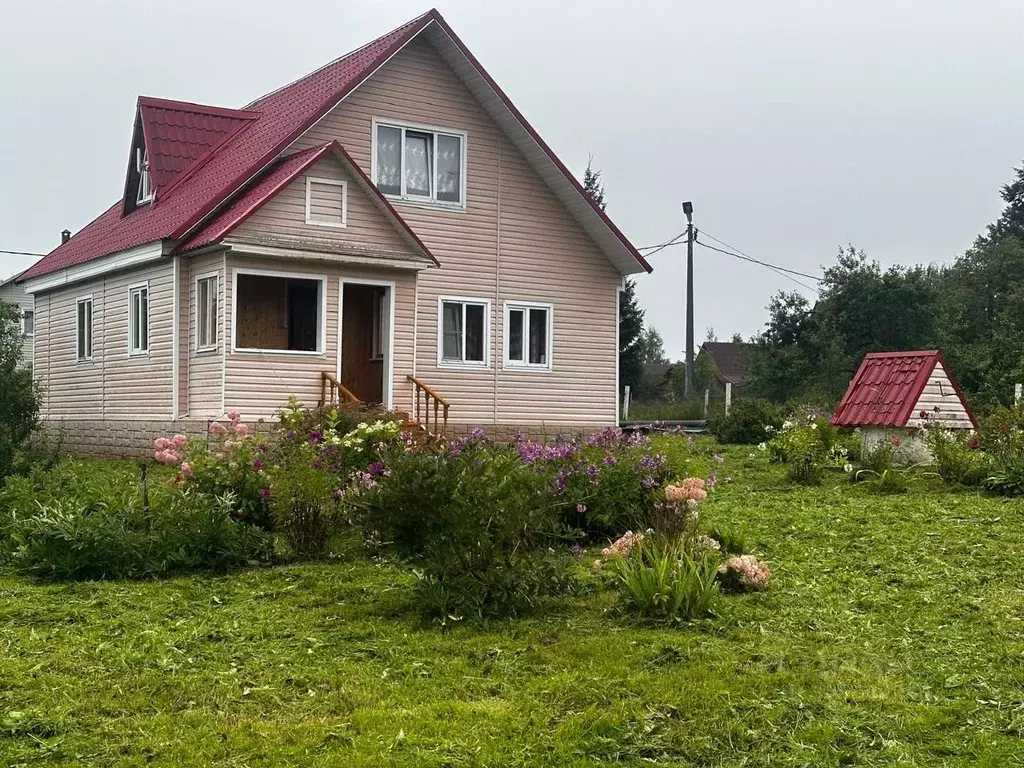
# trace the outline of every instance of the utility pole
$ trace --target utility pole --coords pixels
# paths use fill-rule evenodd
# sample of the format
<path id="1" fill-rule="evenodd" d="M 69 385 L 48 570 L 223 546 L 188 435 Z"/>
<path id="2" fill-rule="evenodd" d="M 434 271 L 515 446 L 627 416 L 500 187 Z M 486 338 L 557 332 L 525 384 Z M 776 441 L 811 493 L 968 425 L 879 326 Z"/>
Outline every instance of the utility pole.
<path id="1" fill-rule="evenodd" d="M 688 401 L 692 397 L 694 390 L 694 339 L 693 316 L 693 254 L 694 230 L 692 218 L 693 210 L 692 201 L 682 202 L 683 211 L 688 221 L 687 230 L 687 276 L 686 299 L 686 347 L 685 370 L 685 396 Z"/>

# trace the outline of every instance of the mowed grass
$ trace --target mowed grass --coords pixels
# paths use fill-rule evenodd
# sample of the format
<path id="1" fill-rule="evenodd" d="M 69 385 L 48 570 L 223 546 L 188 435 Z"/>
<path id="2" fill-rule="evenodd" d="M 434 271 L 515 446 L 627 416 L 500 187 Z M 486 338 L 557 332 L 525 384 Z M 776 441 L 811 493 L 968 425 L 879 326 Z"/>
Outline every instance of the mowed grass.
<path id="1" fill-rule="evenodd" d="M 746 459 L 746 449 L 730 451 L 721 474 L 733 476 L 703 509 L 705 522 L 745 528 L 750 547 L 770 563 L 776 577 L 768 593 L 723 598 L 716 617 L 689 626 L 657 628 L 634 624 L 615 610 L 615 594 L 595 587 L 538 617 L 446 630 L 422 622 L 408 606 L 411 575 L 395 565 L 373 563 L 354 554 L 333 562 L 148 582 L 41 584 L 0 575 L 0 765 L 288 766 L 514 766 L 524 765 L 833 766 L 860 765 L 1011 766 L 1024 759 L 1024 520 L 1021 503 L 950 491 L 937 482 L 920 479 L 906 496 L 880 497 L 832 475 L 821 488 L 793 488 L 777 469 Z"/>

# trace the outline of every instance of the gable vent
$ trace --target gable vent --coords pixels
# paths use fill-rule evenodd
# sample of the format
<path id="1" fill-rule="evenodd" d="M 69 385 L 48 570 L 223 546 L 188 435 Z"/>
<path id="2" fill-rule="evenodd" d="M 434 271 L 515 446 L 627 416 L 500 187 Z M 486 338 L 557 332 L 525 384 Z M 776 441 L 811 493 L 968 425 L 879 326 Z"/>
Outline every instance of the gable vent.
<path id="1" fill-rule="evenodd" d="M 347 183 L 344 181 L 311 177 L 306 177 L 306 223 L 314 226 L 343 227 L 347 226 Z"/>

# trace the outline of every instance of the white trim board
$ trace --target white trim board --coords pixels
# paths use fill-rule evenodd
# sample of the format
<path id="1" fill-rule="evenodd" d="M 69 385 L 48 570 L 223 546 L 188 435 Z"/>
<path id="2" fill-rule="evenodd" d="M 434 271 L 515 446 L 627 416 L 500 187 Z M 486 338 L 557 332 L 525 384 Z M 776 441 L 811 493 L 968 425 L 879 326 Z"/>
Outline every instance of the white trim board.
<path id="1" fill-rule="evenodd" d="M 437 343 L 436 352 L 438 368 L 449 368 L 465 370 L 486 370 L 491 368 L 491 299 L 461 296 L 441 295 L 437 297 Z M 456 361 L 443 359 L 443 306 L 444 302 L 459 303 L 464 304 L 463 313 L 463 337 L 465 337 L 465 304 L 484 305 L 483 352 L 483 361 Z M 463 342 L 463 357 L 465 357 L 465 351 Z"/>
<path id="2" fill-rule="evenodd" d="M 23 287 L 27 293 L 36 294 L 94 278 L 114 271 L 130 268 L 158 260 L 164 255 L 163 241 L 156 241 L 151 243 L 92 260 L 82 264 L 72 266 L 58 272 L 26 280 Z"/>
<path id="3" fill-rule="evenodd" d="M 395 297 L 397 285 L 396 281 L 342 275 L 339 279 L 338 305 L 336 378 L 342 382 L 343 322 L 343 304 L 344 288 L 346 284 L 382 287 L 386 288 L 386 299 L 388 303 L 388 326 L 386 334 L 386 347 L 384 355 L 384 365 L 382 373 L 382 397 L 385 407 L 391 410 L 394 406 L 394 389 L 393 385 L 394 365 L 394 337 L 396 304 Z"/>
<path id="4" fill-rule="evenodd" d="M 347 228 L 347 222 L 348 182 L 342 180 L 305 176 L 305 221 L 307 225 L 320 227 L 337 228 Z M 319 221 L 312 218 L 312 194 L 314 185 L 336 186 L 341 188 L 341 222 Z"/>
<path id="5" fill-rule="evenodd" d="M 327 291 L 328 275 L 324 274 L 293 272 L 233 266 L 231 270 L 232 276 L 231 338 L 230 354 L 246 354 L 326 357 L 327 303 Z M 239 274 L 290 279 L 316 281 L 320 284 L 318 297 L 319 315 L 316 350 L 295 350 L 244 348 L 237 347 L 237 330 L 238 278 Z"/>

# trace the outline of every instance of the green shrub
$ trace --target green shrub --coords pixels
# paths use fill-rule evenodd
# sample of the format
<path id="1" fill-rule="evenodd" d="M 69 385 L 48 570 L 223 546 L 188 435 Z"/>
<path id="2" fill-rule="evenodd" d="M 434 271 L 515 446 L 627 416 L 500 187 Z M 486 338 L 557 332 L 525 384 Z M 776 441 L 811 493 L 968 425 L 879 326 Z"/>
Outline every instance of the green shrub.
<path id="1" fill-rule="evenodd" d="M 934 427 L 925 430 L 925 438 L 937 472 L 945 483 L 969 486 L 980 486 L 989 475 L 989 458 L 982 449 L 981 437 L 966 430 L 948 430 Z"/>
<path id="2" fill-rule="evenodd" d="M 614 559 L 615 570 L 624 604 L 630 610 L 645 618 L 661 620 L 687 621 L 709 615 L 718 593 L 717 575 L 718 561 L 712 556 L 693 556 L 677 541 L 659 537 L 646 537 L 632 548 L 628 556 Z"/>
<path id="3" fill-rule="evenodd" d="M 381 476 L 366 489 L 350 495 L 349 502 L 370 537 L 378 539 L 418 569 L 420 606 L 433 616 L 485 618 L 513 615 L 535 608 L 546 598 L 559 593 L 568 585 L 566 561 L 547 552 L 558 540 L 559 525 L 553 487 L 510 450 L 496 450 L 485 444 L 462 444 L 452 451 L 394 451 L 386 461 L 389 474 Z"/>
<path id="4" fill-rule="evenodd" d="M 21 310 L 15 305 L 0 301 L 0 482 L 15 470 L 19 454 L 29 437 L 38 426 L 40 393 L 32 377 L 31 369 L 23 365 L 23 337 L 20 324 Z"/>
<path id="5" fill-rule="evenodd" d="M 856 473 L 856 479 L 864 482 L 865 486 L 877 493 L 888 495 L 904 493 L 909 489 L 911 478 L 908 471 L 889 468 L 879 472 L 869 469 L 861 470 Z"/>
<path id="6" fill-rule="evenodd" d="M 898 446 L 887 440 L 872 446 L 864 446 L 861 451 L 856 469 L 853 476 L 855 481 L 871 474 L 879 475 L 893 468 L 895 462 Z"/>
<path id="7" fill-rule="evenodd" d="M 217 570 L 269 558 L 273 547 L 270 537 L 258 529 L 239 524 L 233 517 L 238 503 L 231 497 L 212 497 L 203 493 L 154 487 L 152 494 L 147 494 L 137 478 L 124 471 L 98 476 L 83 464 L 71 462 L 58 467 L 50 473 L 36 473 L 20 482 L 9 484 L 2 497 L 7 510 L 2 525 L 7 557 L 18 572 L 60 579 L 79 579 L 153 576 L 179 570 L 211 569 Z M 52 483 L 43 491 L 42 484 L 48 476 Z M 36 483 L 41 493 L 32 494 Z"/>
<path id="8" fill-rule="evenodd" d="M 708 533 L 711 538 L 719 542 L 722 555 L 745 555 L 749 550 L 746 533 L 742 528 L 728 528 L 721 526 L 713 526 Z"/>
<path id="9" fill-rule="evenodd" d="M 281 532 L 294 556 L 305 559 L 324 557 L 337 522 L 337 493 L 339 489 L 339 477 L 313 466 L 317 456 L 308 456 L 306 451 L 295 451 L 288 454 L 288 460 L 272 467 L 268 473 L 268 482 L 272 489 L 270 500 L 275 530 Z"/>
<path id="10" fill-rule="evenodd" d="M 794 458 L 787 466 L 786 479 L 790 482 L 805 486 L 816 486 L 821 484 L 823 475 L 822 469 L 812 456 L 807 455 Z"/>
<path id="11" fill-rule="evenodd" d="M 757 444 L 767 440 L 769 436 L 766 426 L 777 430 L 782 425 L 782 407 L 763 399 L 739 399 L 732 404 L 729 415 L 712 421 L 709 426 L 719 442 L 726 444 Z"/>

